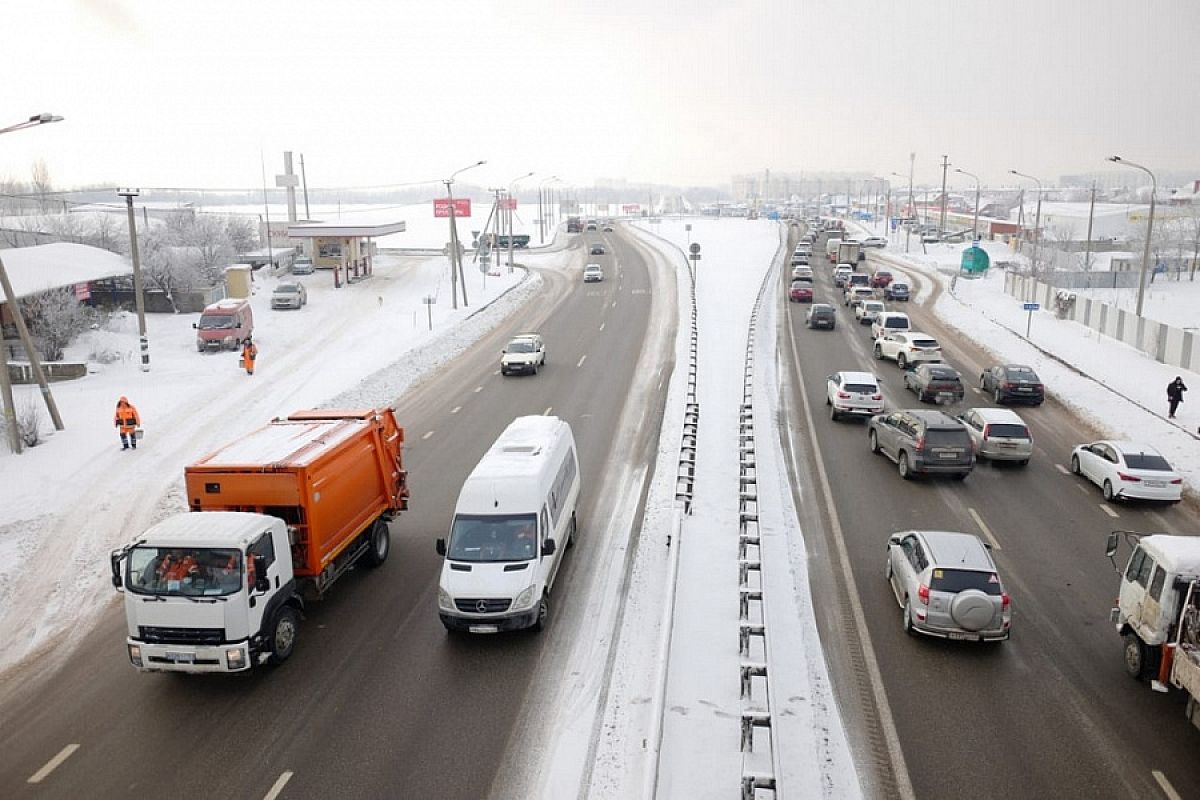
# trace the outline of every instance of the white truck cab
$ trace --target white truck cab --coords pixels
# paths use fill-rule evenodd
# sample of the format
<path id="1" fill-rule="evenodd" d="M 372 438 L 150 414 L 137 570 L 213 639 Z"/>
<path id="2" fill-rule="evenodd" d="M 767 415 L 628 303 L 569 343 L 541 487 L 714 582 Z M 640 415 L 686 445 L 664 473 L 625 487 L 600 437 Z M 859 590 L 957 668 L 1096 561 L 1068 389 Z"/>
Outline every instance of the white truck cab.
<path id="1" fill-rule="evenodd" d="M 438 614 L 446 630 L 490 633 L 526 628 L 542 631 L 548 619 L 550 593 L 567 547 L 573 544 L 576 527 L 576 510 L 581 484 L 573 435 L 567 422 L 555 417 L 530 416 L 515 418 L 486 453 L 465 481 L 457 502 L 448 538 L 437 540 L 437 552 L 445 557 L 438 588 Z"/>
<path id="2" fill-rule="evenodd" d="M 290 655 L 299 618 L 297 611 L 278 607 L 292 598 L 294 582 L 287 527 L 281 519 L 256 513 L 215 512 L 181 513 L 161 521 L 124 548 L 111 553 L 112 585 L 124 594 L 128 655 L 133 666 L 145 671 L 220 672 L 244 671 L 266 660 L 282 661 Z"/>

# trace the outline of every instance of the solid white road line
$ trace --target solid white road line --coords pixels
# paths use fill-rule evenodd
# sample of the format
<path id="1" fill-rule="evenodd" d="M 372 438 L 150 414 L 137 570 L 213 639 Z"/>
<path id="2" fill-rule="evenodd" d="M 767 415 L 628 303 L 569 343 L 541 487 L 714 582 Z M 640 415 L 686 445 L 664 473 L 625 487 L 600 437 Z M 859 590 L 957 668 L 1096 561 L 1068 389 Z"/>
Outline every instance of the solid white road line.
<path id="1" fill-rule="evenodd" d="M 422 440 L 426 440 L 432 436 L 433 436 L 435 432 L 431 430 L 429 431 L 428 431 L 422 436 Z"/>
<path id="2" fill-rule="evenodd" d="M 56 755 L 31 777 L 27 779 L 27 783 L 34 784 L 40 783 L 44 779 L 59 766 L 81 746 L 75 742 L 66 746 Z"/>
<path id="3" fill-rule="evenodd" d="M 1055 467 L 1062 473 L 1066 475 L 1070 475 L 1071 474 L 1069 469 L 1061 464 L 1055 464 Z"/>
<path id="4" fill-rule="evenodd" d="M 967 510 L 992 546 L 993 549 L 998 550 L 1002 549 L 1001 545 L 992 533 L 979 514 L 972 508 L 968 507 Z"/>
<path id="5" fill-rule="evenodd" d="M 1152 770 L 1152 775 L 1160 786 L 1166 796 L 1171 800 L 1182 800 L 1181 795 L 1175 790 L 1173 786 L 1162 772 L 1158 770 Z"/>
<path id="6" fill-rule="evenodd" d="M 577 368 L 582 366 L 585 361 L 588 355 L 584 354 L 580 359 L 577 364 Z"/>
<path id="7" fill-rule="evenodd" d="M 290 780 L 294 773 L 291 771 L 283 771 L 275 783 L 264 797 L 264 800 L 275 800 L 279 795 Z"/>
<path id="8" fill-rule="evenodd" d="M 462 407 L 461 406 L 457 406 L 452 409 L 450 413 L 452 414 L 456 414 L 460 411 Z"/>
<path id="9" fill-rule="evenodd" d="M 493 372 L 493 375 L 500 375 L 501 373 L 499 369 L 498 369 Z"/>
<path id="10" fill-rule="evenodd" d="M 1120 515 L 1109 507 L 1107 504 L 1099 504 L 1099 507 L 1107 514 L 1114 519 L 1119 517 Z"/>

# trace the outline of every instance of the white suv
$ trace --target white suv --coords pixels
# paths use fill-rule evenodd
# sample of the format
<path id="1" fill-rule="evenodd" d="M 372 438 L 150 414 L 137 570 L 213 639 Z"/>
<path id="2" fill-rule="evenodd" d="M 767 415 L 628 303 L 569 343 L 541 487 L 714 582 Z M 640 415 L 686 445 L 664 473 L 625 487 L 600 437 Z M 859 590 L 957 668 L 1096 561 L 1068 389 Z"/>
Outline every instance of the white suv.
<path id="1" fill-rule="evenodd" d="M 923 333 L 908 331 L 896 333 L 888 333 L 876 339 L 873 350 L 875 358 L 895 360 L 901 369 L 905 369 L 915 363 L 942 362 L 942 351 L 940 345 L 933 337 Z"/>
<path id="2" fill-rule="evenodd" d="M 526 333 L 518 335 L 511 340 L 502 352 L 500 370 L 502 375 L 529 372 L 536 375 L 539 368 L 545 365 L 545 351 L 543 339 L 539 333 Z"/>
<path id="3" fill-rule="evenodd" d="M 903 312 L 888 311 L 880 314 L 872 321 L 871 330 L 872 339 L 876 340 L 888 333 L 894 333 L 907 332 L 912 328 L 908 315 Z"/>
<path id="4" fill-rule="evenodd" d="M 842 415 L 858 416 L 871 416 L 884 412 L 882 393 L 876 376 L 866 372 L 843 371 L 830 375 L 827 380 L 827 393 L 826 402 L 830 409 L 831 420 L 837 421 Z"/>
<path id="5" fill-rule="evenodd" d="M 583 275 L 584 282 L 598 282 L 603 281 L 603 270 L 600 264 L 592 263 L 586 265 Z"/>

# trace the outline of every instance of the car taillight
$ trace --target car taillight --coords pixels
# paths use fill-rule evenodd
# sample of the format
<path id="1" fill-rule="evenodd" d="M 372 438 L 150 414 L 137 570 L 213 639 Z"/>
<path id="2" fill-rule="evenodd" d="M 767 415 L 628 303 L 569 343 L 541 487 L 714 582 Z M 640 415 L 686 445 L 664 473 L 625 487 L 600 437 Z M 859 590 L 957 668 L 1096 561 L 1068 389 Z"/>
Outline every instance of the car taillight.
<path id="1" fill-rule="evenodd" d="M 1124 481 L 1133 482 L 1140 482 L 1142 479 L 1136 476 L 1120 472 L 1118 472 L 1118 476 L 1120 480 Z"/>
<path id="2" fill-rule="evenodd" d="M 923 450 L 925 445 L 924 438 L 922 437 L 915 440 L 914 449 L 919 452 Z"/>
<path id="3" fill-rule="evenodd" d="M 990 435 L 990 425 L 985 425 L 985 426 L 983 430 L 983 434 L 982 434 L 984 438 L 988 438 Z"/>
<path id="4" fill-rule="evenodd" d="M 1170 484 L 1174 485 L 1178 485 L 1182 483 L 1182 479 L 1181 478 L 1177 478 L 1169 481 Z"/>
<path id="5" fill-rule="evenodd" d="M 843 391 L 838 391 L 837 396 L 840 399 L 846 399 L 850 398 L 850 394 Z"/>
<path id="6" fill-rule="evenodd" d="M 1010 605 L 1010 596 L 1006 593 L 1002 593 L 1001 597 L 1002 599 L 1002 609 L 1007 610 Z"/>
<path id="7" fill-rule="evenodd" d="M 872 400 L 874 400 L 878 401 L 883 399 L 881 394 L 876 394 L 872 395 Z"/>
<path id="8" fill-rule="evenodd" d="M 920 602 L 925 605 L 929 605 L 930 595 L 930 587 L 924 584 L 921 584 L 918 589 L 918 597 Z"/>
<path id="9" fill-rule="evenodd" d="M 1000 388 L 1007 390 L 1012 388 L 1013 384 L 1009 381 L 1005 381 L 1000 384 Z"/>

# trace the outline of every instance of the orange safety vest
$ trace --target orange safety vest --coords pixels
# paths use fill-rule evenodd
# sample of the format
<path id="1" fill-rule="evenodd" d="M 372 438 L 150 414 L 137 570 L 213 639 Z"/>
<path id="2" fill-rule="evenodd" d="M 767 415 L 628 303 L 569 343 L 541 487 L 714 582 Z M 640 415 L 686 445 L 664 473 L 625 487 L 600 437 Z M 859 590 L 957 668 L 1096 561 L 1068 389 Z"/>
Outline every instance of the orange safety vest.
<path id="1" fill-rule="evenodd" d="M 131 432 L 140 425 L 140 418 L 135 407 L 123 397 L 118 401 L 116 409 L 114 421 L 120 428 L 121 432 L 126 433 Z"/>

